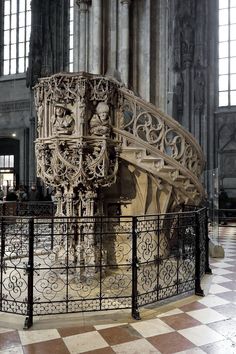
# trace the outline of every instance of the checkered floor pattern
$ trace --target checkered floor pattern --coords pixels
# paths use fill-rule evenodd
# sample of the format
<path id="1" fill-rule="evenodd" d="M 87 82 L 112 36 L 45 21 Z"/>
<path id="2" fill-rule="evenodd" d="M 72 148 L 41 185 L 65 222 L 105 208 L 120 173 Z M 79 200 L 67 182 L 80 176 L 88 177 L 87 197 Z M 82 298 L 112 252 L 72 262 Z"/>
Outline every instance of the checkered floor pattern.
<path id="1" fill-rule="evenodd" d="M 152 354 L 156 353 L 169 354 L 175 353 L 182 354 L 236 354 L 236 227 L 232 228 L 221 228 L 221 242 L 225 250 L 225 259 L 211 259 L 212 276 L 209 276 L 207 295 L 203 297 L 193 296 L 187 299 L 178 301 L 162 307 L 152 310 L 151 319 L 144 315 L 142 321 L 133 321 L 127 316 L 127 322 L 121 323 L 108 322 L 104 324 L 92 324 L 84 322 L 84 324 L 70 327 L 61 325 L 53 329 L 34 329 L 27 331 L 0 328 L 0 354 L 76 354 L 80 353 L 89 354 L 109 354 L 113 353 L 124 354 Z"/>

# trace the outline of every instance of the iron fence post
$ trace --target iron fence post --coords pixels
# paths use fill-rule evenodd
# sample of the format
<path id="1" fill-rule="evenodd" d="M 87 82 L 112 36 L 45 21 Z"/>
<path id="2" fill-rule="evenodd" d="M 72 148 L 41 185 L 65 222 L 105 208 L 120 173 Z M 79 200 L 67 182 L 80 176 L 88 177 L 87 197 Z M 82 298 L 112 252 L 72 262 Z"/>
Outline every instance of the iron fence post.
<path id="1" fill-rule="evenodd" d="M 50 244 L 51 250 L 53 250 L 54 242 L 54 215 L 52 215 L 51 218 L 51 240 Z"/>
<path id="2" fill-rule="evenodd" d="M 132 317 L 137 320 L 140 320 L 140 316 L 138 308 L 138 294 L 137 285 L 138 279 L 137 270 L 138 266 L 137 247 L 137 217 L 132 217 Z"/>
<path id="3" fill-rule="evenodd" d="M 157 228 L 158 226 L 157 233 L 158 240 L 157 247 L 157 260 L 156 258 L 157 264 L 157 284 L 156 288 L 157 292 L 157 302 L 159 299 L 160 281 L 160 250 L 160 215 L 158 215 L 157 218 Z"/>
<path id="4" fill-rule="evenodd" d="M 5 230 L 4 219 L 2 216 L 1 221 L 1 255 L 0 276 L 0 311 L 2 311 L 2 299 L 3 301 L 2 293 L 3 279 L 4 263 L 5 245 Z"/>
<path id="5" fill-rule="evenodd" d="M 208 274 L 212 274 L 212 272 L 209 263 L 209 243 L 208 226 L 208 210 L 209 209 L 205 208 L 205 258 L 205 273 Z"/>
<path id="6" fill-rule="evenodd" d="M 199 214 L 196 210 L 195 212 L 195 229 L 196 233 L 195 242 L 195 294 L 199 296 L 204 296 L 204 293 L 201 287 L 201 273 L 200 268 L 201 266 L 200 261 L 201 257 L 200 244 L 200 231 Z"/>
<path id="7" fill-rule="evenodd" d="M 29 221 L 29 249 L 28 262 L 26 270 L 28 274 L 28 297 L 27 312 L 27 316 L 25 320 L 24 329 L 29 329 L 33 324 L 33 282 L 34 262 L 34 218 L 30 218 Z"/>

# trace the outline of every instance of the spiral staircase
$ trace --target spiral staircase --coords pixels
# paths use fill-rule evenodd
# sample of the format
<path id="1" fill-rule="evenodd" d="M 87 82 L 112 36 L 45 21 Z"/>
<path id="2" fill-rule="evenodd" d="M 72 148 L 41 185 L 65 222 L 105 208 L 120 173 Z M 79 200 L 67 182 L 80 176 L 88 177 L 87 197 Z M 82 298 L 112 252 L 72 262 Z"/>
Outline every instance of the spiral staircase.
<path id="1" fill-rule="evenodd" d="M 122 143 L 122 147 L 120 157 L 125 160 L 143 170 L 154 177 L 159 185 L 160 192 L 163 184 L 169 186 L 167 194 L 164 190 L 164 196 L 165 202 L 161 204 L 159 212 L 166 213 L 171 197 L 176 196 L 178 204 L 187 203 L 199 204 L 203 197 L 204 191 L 200 179 L 204 166 L 204 158 L 203 153 L 199 145 L 192 135 L 187 131 L 176 121 L 159 110 L 151 104 L 136 96 L 125 88 L 121 88 L 119 91 L 121 97 L 122 119 L 117 119 L 117 124 L 113 129 Z"/>

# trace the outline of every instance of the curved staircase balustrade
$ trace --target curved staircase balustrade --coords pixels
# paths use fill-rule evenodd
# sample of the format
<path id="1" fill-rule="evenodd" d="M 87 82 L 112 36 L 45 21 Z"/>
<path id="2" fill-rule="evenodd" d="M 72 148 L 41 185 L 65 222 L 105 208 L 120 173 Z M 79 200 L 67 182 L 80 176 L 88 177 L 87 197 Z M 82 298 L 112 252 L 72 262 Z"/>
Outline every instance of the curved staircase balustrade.
<path id="1" fill-rule="evenodd" d="M 133 92 L 121 87 L 120 91 L 120 104 L 122 108 L 124 116 L 123 122 L 121 122 L 120 128 L 131 133 L 135 136 L 155 147 L 161 152 L 174 159 L 199 178 L 204 168 L 205 162 L 203 152 L 200 146 L 194 137 L 182 126 L 175 120 L 151 104 L 133 94 Z"/>
<path id="2" fill-rule="evenodd" d="M 176 121 L 155 107 L 155 106 L 136 96 L 130 91 L 125 88 L 119 88 L 119 99 L 120 111 L 118 114 L 116 125 L 118 127 L 113 129 L 122 142 L 122 146 L 121 157 L 134 164 L 144 169 L 166 181 L 184 193 L 186 197 L 198 204 L 201 200 L 204 194 L 204 190 L 199 179 L 203 170 L 205 162 L 203 153 L 201 148 L 194 137 Z M 120 112 L 122 113 L 120 118 Z"/>
<path id="3" fill-rule="evenodd" d="M 165 181 L 183 193 L 185 201 L 187 202 L 191 201 L 197 204 L 199 204 L 204 194 L 204 190 L 201 183 L 198 178 L 185 167 L 181 165 L 174 159 L 163 153 L 154 147 L 151 146 L 146 142 L 134 136 L 130 133 L 116 128 L 112 128 L 122 142 L 122 148 L 120 154 L 121 158 L 145 170 L 160 179 Z"/>

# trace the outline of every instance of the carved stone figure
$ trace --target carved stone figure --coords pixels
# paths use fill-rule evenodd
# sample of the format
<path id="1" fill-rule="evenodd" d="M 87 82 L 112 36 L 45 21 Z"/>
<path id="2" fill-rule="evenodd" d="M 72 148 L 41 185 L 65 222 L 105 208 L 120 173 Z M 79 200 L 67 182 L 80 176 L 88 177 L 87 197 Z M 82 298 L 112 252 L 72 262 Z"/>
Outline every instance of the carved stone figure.
<path id="1" fill-rule="evenodd" d="M 109 113 L 109 107 L 106 103 L 102 102 L 99 102 L 96 109 L 96 112 L 92 117 L 89 124 L 90 130 L 90 134 L 93 135 L 104 136 L 108 136 L 110 135 L 111 127 L 111 123 Z"/>
<path id="2" fill-rule="evenodd" d="M 74 129 L 75 121 L 73 116 L 71 110 L 66 107 L 62 104 L 58 102 L 55 106 L 55 113 L 52 117 L 53 132 L 56 134 L 63 134 L 70 135 L 73 133 Z"/>

